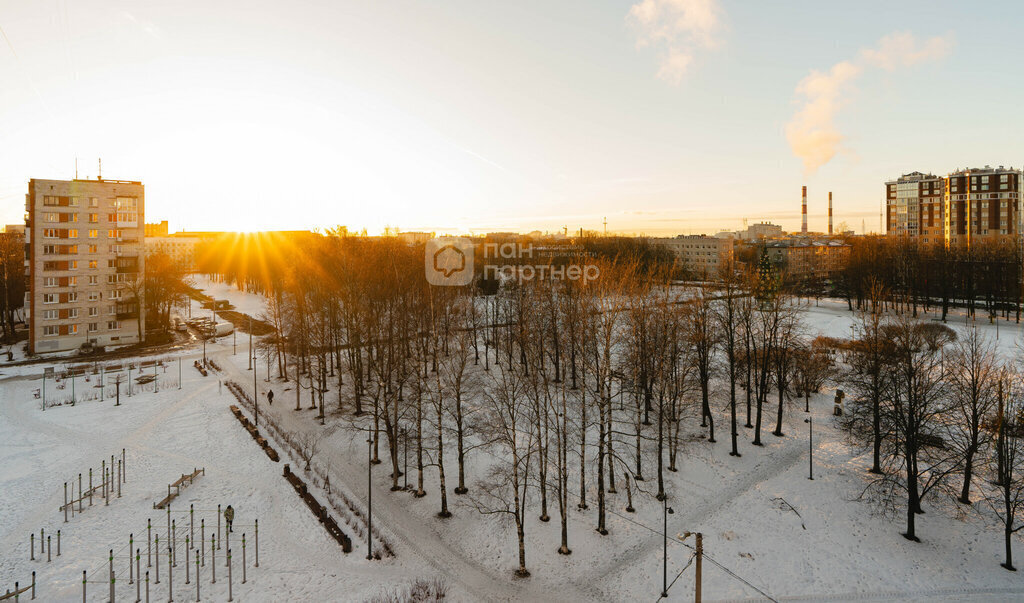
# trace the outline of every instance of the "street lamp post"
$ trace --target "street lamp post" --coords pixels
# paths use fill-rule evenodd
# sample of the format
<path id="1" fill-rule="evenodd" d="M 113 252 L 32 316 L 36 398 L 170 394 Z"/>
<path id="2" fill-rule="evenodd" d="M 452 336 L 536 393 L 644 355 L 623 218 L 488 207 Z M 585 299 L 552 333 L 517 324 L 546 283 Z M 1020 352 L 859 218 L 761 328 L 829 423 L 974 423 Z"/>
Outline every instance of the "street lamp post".
<path id="1" fill-rule="evenodd" d="M 368 546 L 367 559 L 372 561 L 372 472 L 372 457 L 373 437 L 367 437 L 368 449 L 368 511 L 367 534 L 367 544 Z"/>
<path id="2" fill-rule="evenodd" d="M 663 499 L 663 517 L 664 521 L 663 530 L 663 590 L 660 597 L 666 598 L 668 597 L 667 588 L 668 590 L 667 575 L 667 516 L 674 513 L 673 509 L 667 505 L 667 493 Z"/>
<path id="3" fill-rule="evenodd" d="M 809 427 L 809 480 L 814 480 L 813 475 L 813 417 L 809 417 L 803 422 L 808 423 Z"/>

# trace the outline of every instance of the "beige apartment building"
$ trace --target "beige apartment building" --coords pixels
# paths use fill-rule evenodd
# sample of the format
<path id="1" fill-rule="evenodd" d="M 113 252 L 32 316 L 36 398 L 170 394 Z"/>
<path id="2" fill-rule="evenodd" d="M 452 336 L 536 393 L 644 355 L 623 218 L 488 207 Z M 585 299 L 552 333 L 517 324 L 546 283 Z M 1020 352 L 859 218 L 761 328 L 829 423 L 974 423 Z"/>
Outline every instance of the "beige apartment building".
<path id="1" fill-rule="evenodd" d="M 197 268 L 196 261 L 197 248 L 204 239 L 200 237 L 171 235 L 172 236 L 160 236 L 152 237 L 148 235 L 145 239 L 145 252 L 147 256 L 158 253 L 164 254 L 170 257 L 172 261 L 184 267 L 187 272 L 195 272 Z"/>
<path id="2" fill-rule="evenodd" d="M 673 252 L 683 265 L 691 274 L 705 278 L 717 276 L 721 267 L 731 262 L 733 258 L 733 241 L 729 239 L 708 236 L 703 235 L 679 235 L 673 238 L 657 238 L 651 239 L 652 243 L 665 247 Z"/>
<path id="3" fill-rule="evenodd" d="M 110 180 L 55 180 L 31 179 L 26 197 L 26 265 L 27 283 L 26 302 L 29 324 L 28 350 L 32 354 L 73 350 L 87 344 L 98 346 L 114 346 L 138 343 L 144 339 L 144 305 L 134 292 L 141 294 L 141 281 L 144 270 L 144 187 L 141 182 Z"/>

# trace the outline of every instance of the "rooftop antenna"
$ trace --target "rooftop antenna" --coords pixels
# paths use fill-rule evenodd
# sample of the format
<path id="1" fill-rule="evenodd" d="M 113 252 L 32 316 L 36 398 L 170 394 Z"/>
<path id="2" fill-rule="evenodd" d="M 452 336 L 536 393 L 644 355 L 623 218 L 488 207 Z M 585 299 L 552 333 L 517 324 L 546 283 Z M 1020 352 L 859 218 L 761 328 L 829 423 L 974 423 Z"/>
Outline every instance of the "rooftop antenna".
<path id="1" fill-rule="evenodd" d="M 98 160 L 98 175 L 97 180 L 102 180 L 102 160 L 100 157 Z"/>
<path id="2" fill-rule="evenodd" d="M 79 178 L 78 169 L 78 160 L 76 156 L 75 159 L 75 178 L 76 180 Z"/>

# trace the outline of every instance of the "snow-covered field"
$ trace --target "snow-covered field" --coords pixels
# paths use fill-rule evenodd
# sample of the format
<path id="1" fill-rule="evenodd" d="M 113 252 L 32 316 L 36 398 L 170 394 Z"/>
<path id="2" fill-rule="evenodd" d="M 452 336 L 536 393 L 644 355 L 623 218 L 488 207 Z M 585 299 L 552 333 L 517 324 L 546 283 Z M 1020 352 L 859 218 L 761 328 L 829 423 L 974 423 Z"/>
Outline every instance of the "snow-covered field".
<path id="1" fill-rule="evenodd" d="M 144 543 L 147 517 L 164 536 L 166 516 L 151 506 L 180 474 L 202 466 L 207 471 L 173 503 L 174 517 L 183 524 L 189 503 L 202 510 L 209 532 L 218 504 L 235 506 L 239 533 L 257 517 L 260 522 L 260 568 L 249 567 L 245 586 L 235 571 L 234 596 L 245 601 L 361 601 L 418 577 L 445 577 L 452 600 L 654 601 L 662 590 L 662 504 L 648 495 L 634 495 L 635 513 L 627 513 L 623 478 L 609 500 L 608 536 L 597 534 L 593 475 L 588 477 L 588 510 L 578 510 L 578 480 L 572 490 L 568 556 L 558 555 L 559 523 L 554 495 L 549 502 L 550 523 L 540 522 L 537 494 L 531 493 L 527 532 L 527 563 L 532 577 L 517 580 L 515 527 L 477 511 L 470 501 L 477 481 L 497 453 L 482 447 L 470 452 L 468 464 L 470 495 L 454 495 L 455 460 L 447 462 L 451 518 L 440 519 L 437 468 L 427 469 L 426 497 L 416 498 L 406 491 L 391 492 L 386 446 L 373 477 L 374 521 L 393 545 L 397 557 L 367 562 L 364 543 L 345 556 L 281 476 L 283 462 L 272 463 L 226 409 L 235 399 L 218 382 L 232 380 L 252 391 L 244 346 L 233 357 L 230 343 L 211 345 L 208 352 L 224 370 L 204 378 L 191 365 L 197 353 L 184 355 L 182 389 L 177 389 L 177 366 L 169 365 L 159 391 L 123 397 L 119 408 L 110 399 L 42 410 L 31 392 L 39 386 L 37 365 L 0 373 L 0 592 L 36 572 L 41 601 L 81 600 L 81 570 L 89 570 L 89 600 L 105 600 L 107 550 L 126 551 L 129 532 Z M 917 524 L 922 544 L 902 539 L 902 518 L 881 516 L 871 504 L 856 499 L 864 486 L 865 459 L 847 445 L 831 422 L 831 388 L 812 398 L 814 426 L 814 481 L 808 480 L 808 439 L 802 403 L 791 406 L 781 439 L 764 432 L 765 448 L 750 446 L 749 430 L 740 428 L 740 459 L 728 456 L 728 421 L 723 412 L 716 419 L 719 444 L 708 444 L 691 425 L 691 442 L 681 452 L 679 472 L 669 474 L 668 534 L 704 533 L 703 594 L 707 600 L 763 599 L 1008 600 L 1024 598 L 1024 576 L 1001 569 L 1002 532 L 980 503 L 970 510 L 932 497 Z M 367 498 L 366 434 L 354 428 L 350 415 L 332 412 L 338 394 L 327 394 L 329 438 L 313 461 L 328 470 L 333 485 L 360 502 Z M 123 448 L 127 449 L 128 479 L 121 498 L 95 504 L 65 524 L 59 511 L 64 483 Z M 261 406 L 289 431 L 322 430 L 303 390 L 301 411 L 295 411 L 293 383 L 265 382 L 265 365 L 260 365 L 257 384 L 262 398 L 269 386 L 277 393 L 273 407 Z M 841 302 L 827 300 L 805 307 L 804 320 L 810 330 L 838 337 L 849 336 L 854 317 Z M 692 549 L 671 539 L 668 546 L 669 581 L 682 571 L 668 598 L 689 601 L 693 592 Z M 49 535 L 62 529 L 62 556 L 51 563 L 29 560 L 28 535 L 44 527 Z M 197 279 L 197 285 L 218 299 L 229 298 L 239 311 L 258 315 L 263 309 L 258 297 Z M 1020 353 L 1021 328 L 1002 322 L 997 345 L 1005 357 Z M 218 566 L 217 585 L 210 584 L 208 568 L 203 569 L 202 596 L 226 601 L 226 573 Z M 119 597 L 128 596 L 127 559 L 116 558 Z M 175 571 L 175 597 L 191 596 L 180 562 Z M 995 329 L 984 320 L 976 326 L 995 339 Z M 966 328 L 962 315 L 948 324 L 957 330 Z M 410 446 L 410 484 L 416 475 Z M 152 591 L 166 597 L 166 583 Z"/>

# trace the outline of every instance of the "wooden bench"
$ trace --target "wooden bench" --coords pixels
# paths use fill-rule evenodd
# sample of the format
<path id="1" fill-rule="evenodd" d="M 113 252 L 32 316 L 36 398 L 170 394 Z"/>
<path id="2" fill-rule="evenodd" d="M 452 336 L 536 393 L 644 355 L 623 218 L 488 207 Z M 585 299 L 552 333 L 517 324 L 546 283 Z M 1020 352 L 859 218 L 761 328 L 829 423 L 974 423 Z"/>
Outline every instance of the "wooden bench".
<path id="1" fill-rule="evenodd" d="M 192 484 L 200 474 L 205 475 L 205 468 L 197 468 L 190 474 L 182 474 L 180 478 L 168 485 L 168 495 L 154 504 L 152 508 L 159 509 L 163 509 L 175 498 L 180 495 L 181 488 Z M 175 488 L 175 493 L 171 492 L 171 488 Z"/>

